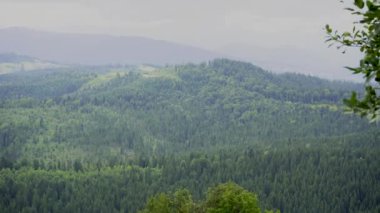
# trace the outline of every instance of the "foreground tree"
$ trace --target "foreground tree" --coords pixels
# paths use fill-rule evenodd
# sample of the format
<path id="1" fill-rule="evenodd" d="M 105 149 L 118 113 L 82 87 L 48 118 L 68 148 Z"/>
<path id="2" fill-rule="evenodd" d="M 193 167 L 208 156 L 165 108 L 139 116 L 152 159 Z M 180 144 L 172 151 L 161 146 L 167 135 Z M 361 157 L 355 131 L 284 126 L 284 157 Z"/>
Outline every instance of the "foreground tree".
<path id="1" fill-rule="evenodd" d="M 210 189 L 207 195 L 207 199 L 205 204 L 206 212 L 211 213 L 260 213 L 259 203 L 256 195 L 235 184 L 230 182 L 231 183 L 221 184 L 214 188 Z"/>
<path id="2" fill-rule="evenodd" d="M 144 209 L 140 213 L 188 213 L 192 212 L 201 213 L 261 213 L 259 206 L 259 202 L 256 194 L 254 194 L 234 183 L 231 182 L 222 184 L 208 190 L 206 201 L 197 204 L 192 201 L 191 195 L 188 190 L 184 189 L 176 191 L 173 195 L 161 193 L 149 199 Z M 267 211 L 264 213 L 274 213 L 274 211 Z M 279 211 L 275 212 L 279 213 Z"/>
<path id="3" fill-rule="evenodd" d="M 172 212 L 172 203 L 170 199 L 166 194 L 162 193 L 158 195 L 157 195 L 154 197 L 150 198 L 145 208 L 141 213 L 147 213 L 151 212 L 162 213 L 168 213 Z"/>
<path id="4" fill-rule="evenodd" d="M 149 199 L 149 200 L 146 205 L 144 210 L 141 211 L 141 213 L 187 213 L 194 212 L 194 206 L 195 204 L 193 203 L 191 195 L 189 191 L 185 189 L 180 189 L 182 190 L 178 190 L 172 195 L 161 193 Z"/>
<path id="5" fill-rule="evenodd" d="M 338 31 L 334 31 L 329 25 L 326 25 L 326 31 L 328 36 L 326 41 L 332 45 L 337 44 L 337 48 L 339 49 L 343 48 L 343 54 L 346 50 L 345 47 L 354 47 L 359 48 L 363 55 L 358 67 L 346 67 L 355 74 L 363 74 L 366 82 L 365 96 L 360 99 L 354 91 L 350 99 L 345 99 L 344 103 L 348 106 L 350 110 L 363 116 L 367 116 L 372 121 L 373 121 L 379 118 L 380 100 L 379 94 L 380 84 L 380 0 L 367 0 L 365 3 L 364 0 L 354 0 L 354 8 L 346 8 L 346 10 L 351 11 L 352 15 L 356 15 L 360 16 L 360 20 L 356 23 L 355 21 L 352 31 L 340 33 Z"/>

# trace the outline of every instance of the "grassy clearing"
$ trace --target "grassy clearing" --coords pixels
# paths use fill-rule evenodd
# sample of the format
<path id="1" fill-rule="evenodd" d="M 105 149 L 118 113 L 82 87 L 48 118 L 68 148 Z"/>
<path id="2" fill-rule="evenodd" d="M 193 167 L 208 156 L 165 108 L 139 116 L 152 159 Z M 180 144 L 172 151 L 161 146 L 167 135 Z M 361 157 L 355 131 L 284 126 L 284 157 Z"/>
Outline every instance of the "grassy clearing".
<path id="1" fill-rule="evenodd" d="M 172 69 L 164 69 L 166 68 L 159 69 L 152 67 L 146 67 L 146 66 L 141 69 L 140 67 L 140 70 L 143 77 L 148 78 L 165 78 L 173 80 L 179 81 L 180 79 Z"/>
<path id="2" fill-rule="evenodd" d="M 60 65 L 46 62 L 36 61 L 25 61 L 27 62 L 15 63 L 0 63 L 0 74 L 5 74 L 15 72 L 29 71 L 45 69 L 52 68 L 57 68 L 64 67 L 64 65 Z"/>

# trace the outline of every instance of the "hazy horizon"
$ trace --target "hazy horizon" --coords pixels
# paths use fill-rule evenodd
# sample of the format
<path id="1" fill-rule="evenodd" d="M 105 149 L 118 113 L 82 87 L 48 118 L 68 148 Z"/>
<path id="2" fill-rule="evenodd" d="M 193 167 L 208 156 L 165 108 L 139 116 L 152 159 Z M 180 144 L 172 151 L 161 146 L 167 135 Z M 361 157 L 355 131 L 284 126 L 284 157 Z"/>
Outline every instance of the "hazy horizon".
<path id="1" fill-rule="evenodd" d="M 358 52 L 350 51 L 344 55 L 333 48 L 327 48 L 323 26 L 328 23 L 341 30 L 350 29 L 353 18 L 348 12 L 343 9 L 345 5 L 336 0 L 307 1 L 293 0 L 284 2 L 266 1 L 235 1 L 221 0 L 193 1 L 189 2 L 169 0 L 154 1 L 103 1 L 99 0 L 91 1 L 86 0 L 78 1 L 71 0 L 62 2 L 53 0 L 1 0 L 0 5 L 0 28 L 15 27 L 24 27 L 41 31 L 89 34 L 99 34 L 119 36 L 137 36 L 178 43 L 216 52 L 235 58 L 251 62 L 270 70 L 282 72 L 286 71 L 308 74 L 331 79 L 349 80 L 354 78 L 351 73 L 342 67 L 349 65 L 354 66 L 358 61 Z"/>

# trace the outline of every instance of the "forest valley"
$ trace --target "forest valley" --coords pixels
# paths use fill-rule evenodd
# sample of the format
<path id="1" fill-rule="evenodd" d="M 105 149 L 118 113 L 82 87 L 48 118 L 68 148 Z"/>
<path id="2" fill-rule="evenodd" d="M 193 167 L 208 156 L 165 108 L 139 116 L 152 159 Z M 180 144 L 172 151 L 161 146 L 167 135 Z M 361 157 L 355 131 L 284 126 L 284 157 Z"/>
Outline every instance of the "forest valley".
<path id="1" fill-rule="evenodd" d="M 314 77 L 297 74 L 274 74 L 248 63 L 223 59 L 217 59 L 206 63 L 163 66 L 159 67 L 150 65 L 132 66 L 119 65 L 99 66 L 62 66 L 29 71 L 9 72 L 0 75 L 0 212 L 265 212 L 301 213 L 326 212 L 380 212 L 380 133 L 378 125 L 356 115 L 345 113 L 342 99 L 350 96 L 351 90 L 363 94 L 360 84 L 324 80 Z"/>

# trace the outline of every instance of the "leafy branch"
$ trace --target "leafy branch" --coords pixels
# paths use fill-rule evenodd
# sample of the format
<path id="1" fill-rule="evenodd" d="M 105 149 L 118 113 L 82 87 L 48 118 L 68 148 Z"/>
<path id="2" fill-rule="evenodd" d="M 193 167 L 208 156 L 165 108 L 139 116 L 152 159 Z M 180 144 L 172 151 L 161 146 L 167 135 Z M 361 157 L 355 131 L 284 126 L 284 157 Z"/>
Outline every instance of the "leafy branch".
<path id="1" fill-rule="evenodd" d="M 348 106 L 348 110 L 357 113 L 362 116 L 367 116 L 372 121 L 374 121 L 380 117 L 380 99 L 379 95 L 380 75 L 380 4 L 379 0 L 369 0 L 365 1 L 361 0 L 354 0 L 354 8 L 345 8 L 345 10 L 350 11 L 352 15 L 360 16 L 360 21 L 352 23 L 354 24 L 352 31 L 346 31 L 341 33 L 336 30 L 335 31 L 327 24 L 325 28 L 327 35 L 326 43 L 329 43 L 329 47 L 336 45 L 337 49 L 343 49 L 342 53 L 346 53 L 347 47 L 353 47 L 358 48 L 363 53 L 363 57 L 360 61 L 358 67 L 345 67 L 354 73 L 363 75 L 365 82 L 365 95 L 360 99 L 354 91 L 349 99 L 344 99 L 344 103 Z"/>

